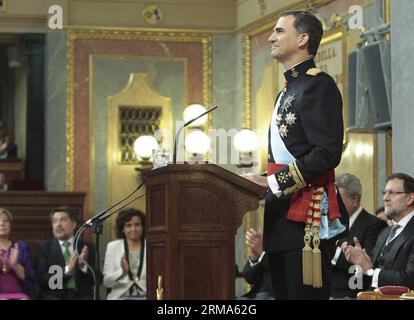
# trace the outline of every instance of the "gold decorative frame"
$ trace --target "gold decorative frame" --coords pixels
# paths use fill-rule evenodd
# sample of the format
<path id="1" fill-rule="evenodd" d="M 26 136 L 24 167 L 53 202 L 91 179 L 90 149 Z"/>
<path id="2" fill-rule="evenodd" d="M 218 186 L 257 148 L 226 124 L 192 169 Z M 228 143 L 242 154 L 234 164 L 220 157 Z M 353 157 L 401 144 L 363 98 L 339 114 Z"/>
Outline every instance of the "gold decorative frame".
<path id="1" fill-rule="evenodd" d="M 128 40 L 157 41 L 190 42 L 201 42 L 203 55 L 202 59 L 203 67 L 203 104 L 209 106 L 211 102 L 211 51 L 211 34 L 204 33 L 176 32 L 166 30 L 160 31 L 151 31 L 143 29 L 123 29 L 119 28 L 115 29 L 99 29 L 69 28 L 67 40 L 67 95 L 66 126 L 67 145 L 66 170 L 66 191 L 73 191 L 74 187 L 74 160 L 75 156 L 74 151 L 74 75 L 74 42 L 78 39 L 115 40 Z M 208 122 L 211 127 L 211 115 Z"/>

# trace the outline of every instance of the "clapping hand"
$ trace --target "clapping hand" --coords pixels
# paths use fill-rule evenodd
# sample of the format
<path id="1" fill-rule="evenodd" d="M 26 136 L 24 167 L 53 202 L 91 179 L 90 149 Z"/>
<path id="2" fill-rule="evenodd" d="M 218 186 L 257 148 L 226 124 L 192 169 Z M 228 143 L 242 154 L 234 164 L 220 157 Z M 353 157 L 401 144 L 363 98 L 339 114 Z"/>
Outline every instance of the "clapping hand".
<path id="1" fill-rule="evenodd" d="M 121 259 L 121 267 L 123 271 L 123 275 L 126 275 L 128 273 L 129 269 L 129 265 L 127 260 L 125 256 L 125 254 L 124 254 Z"/>
<path id="2" fill-rule="evenodd" d="M 258 232 L 251 228 L 246 232 L 245 239 L 246 239 L 246 243 L 248 246 L 250 250 L 250 256 L 253 261 L 257 261 L 263 251 L 263 239 L 262 234 L 260 231 Z"/>
<path id="3" fill-rule="evenodd" d="M 364 273 L 366 273 L 368 269 L 369 269 L 373 268 L 373 264 L 370 258 L 366 252 L 362 247 L 359 241 L 355 236 L 354 238 L 355 246 L 349 245 L 346 241 L 342 246 L 342 248 L 345 255 L 346 260 L 351 263 L 353 264 L 361 267 Z"/>
<path id="4" fill-rule="evenodd" d="M 12 248 L 11 247 L 9 259 L 10 266 L 14 269 L 17 267 L 18 263 L 19 250 L 19 246 L 16 242 Z"/>
<path id="5" fill-rule="evenodd" d="M 85 264 L 87 260 L 88 254 L 88 248 L 85 244 L 84 247 L 83 247 L 80 255 L 79 256 L 79 267 L 82 268 Z"/>

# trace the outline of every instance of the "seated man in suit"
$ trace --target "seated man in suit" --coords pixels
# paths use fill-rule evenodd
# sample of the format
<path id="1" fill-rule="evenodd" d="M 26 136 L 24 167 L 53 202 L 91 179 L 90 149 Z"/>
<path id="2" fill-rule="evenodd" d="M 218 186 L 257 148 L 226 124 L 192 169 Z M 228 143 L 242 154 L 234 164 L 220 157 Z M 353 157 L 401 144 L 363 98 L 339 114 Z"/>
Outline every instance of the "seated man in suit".
<path id="1" fill-rule="evenodd" d="M 240 275 L 252 286 L 251 290 L 238 299 L 245 300 L 273 300 L 274 298 L 269 262 L 267 256 L 263 250 L 263 237 L 261 233 L 254 230 L 251 227 L 246 233 L 246 243 L 250 249 L 249 258 L 244 267 Z"/>
<path id="2" fill-rule="evenodd" d="M 369 287 L 374 288 L 391 285 L 398 286 L 405 286 L 414 290 L 414 182 L 414 178 L 406 174 L 400 173 L 396 173 L 387 178 L 383 197 L 385 205 L 385 212 L 387 216 L 392 218 L 397 223 L 390 227 L 384 229 L 378 238 L 375 246 L 370 257 L 362 247 L 358 239 L 354 238 L 355 246 L 345 243 L 343 249 L 347 260 L 355 265 L 359 266 L 364 275 L 364 280 L 367 280 Z"/>
<path id="3" fill-rule="evenodd" d="M 84 243 L 80 240 L 78 247 L 79 256 L 76 256 L 73 248 L 74 234 L 78 224 L 78 216 L 76 208 L 66 207 L 60 207 L 53 210 L 50 215 L 54 238 L 46 242 L 40 243 L 37 248 L 37 266 L 39 290 L 39 298 L 44 299 L 64 300 L 83 299 L 93 299 L 93 287 L 94 283 L 92 274 L 86 263 L 94 269 L 94 249 L 92 245 Z M 57 273 L 49 272 L 52 266 L 61 268 L 63 279 L 61 279 L 61 286 L 59 286 L 59 278 L 55 282 Z"/>
<path id="4" fill-rule="evenodd" d="M 378 235 L 383 229 L 387 227 L 386 223 L 368 212 L 361 207 L 362 187 L 360 180 L 356 176 L 346 173 L 336 177 L 335 183 L 339 190 L 342 199 L 349 216 L 349 237 L 337 243 L 341 245 L 344 241 L 348 241 L 348 243 L 353 244 L 353 238 L 356 237 L 366 250 L 369 255 L 375 245 Z M 364 288 L 353 288 L 348 284 L 352 274 L 348 273 L 352 263 L 347 262 L 343 253 L 340 245 L 339 245 L 332 260 L 333 265 L 331 283 L 331 298 L 356 298 L 356 294 Z"/>

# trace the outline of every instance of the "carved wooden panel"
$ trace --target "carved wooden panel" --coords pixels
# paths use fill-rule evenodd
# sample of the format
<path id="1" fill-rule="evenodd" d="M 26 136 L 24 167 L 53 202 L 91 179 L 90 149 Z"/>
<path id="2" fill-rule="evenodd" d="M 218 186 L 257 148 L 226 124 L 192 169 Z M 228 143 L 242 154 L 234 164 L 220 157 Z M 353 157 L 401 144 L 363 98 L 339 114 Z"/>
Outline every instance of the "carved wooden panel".
<path id="1" fill-rule="evenodd" d="M 180 200 L 178 204 L 177 216 L 178 224 L 177 228 L 180 231 L 190 230 L 195 231 L 225 231 L 226 229 L 225 225 L 226 213 L 225 207 L 222 200 L 223 193 L 219 188 L 214 189 L 199 182 L 180 183 Z"/>
<path id="2" fill-rule="evenodd" d="M 235 222 L 234 226 L 235 228 L 235 232 L 237 232 L 237 229 L 241 226 L 244 214 L 249 211 L 251 211 L 255 210 L 259 207 L 259 203 L 257 199 L 257 197 L 250 195 L 248 193 L 241 191 L 237 191 L 235 195 Z"/>
<path id="3" fill-rule="evenodd" d="M 147 295 L 148 299 L 155 300 L 156 298 L 156 293 L 158 276 L 162 276 L 162 285 L 164 298 L 167 298 L 169 293 L 168 290 L 168 280 L 166 277 L 166 271 L 165 266 L 166 256 L 165 258 L 166 250 L 166 246 L 164 242 L 148 242 L 147 245 L 148 249 L 147 254 L 147 267 L 148 261 L 152 261 L 151 265 L 147 269 L 147 279 L 152 279 L 152 281 L 147 281 Z"/>
<path id="4" fill-rule="evenodd" d="M 149 230 L 153 231 L 157 230 L 162 231 L 166 230 L 165 221 L 166 204 L 166 200 L 165 189 L 163 185 L 161 185 L 150 189 L 147 194 L 147 210 L 149 209 L 150 212 L 157 212 L 157 214 L 151 215 L 148 216 L 148 226 Z"/>
<path id="5" fill-rule="evenodd" d="M 228 243 L 225 241 L 207 241 L 203 240 L 195 241 L 184 241 L 179 242 L 179 256 L 180 258 L 178 272 L 180 273 L 179 296 L 185 299 L 226 299 L 233 298 L 226 295 L 226 289 L 229 285 L 234 288 L 234 275 L 229 277 L 229 267 L 234 274 L 234 265 L 228 266 L 228 256 L 232 254 L 226 250 Z"/>

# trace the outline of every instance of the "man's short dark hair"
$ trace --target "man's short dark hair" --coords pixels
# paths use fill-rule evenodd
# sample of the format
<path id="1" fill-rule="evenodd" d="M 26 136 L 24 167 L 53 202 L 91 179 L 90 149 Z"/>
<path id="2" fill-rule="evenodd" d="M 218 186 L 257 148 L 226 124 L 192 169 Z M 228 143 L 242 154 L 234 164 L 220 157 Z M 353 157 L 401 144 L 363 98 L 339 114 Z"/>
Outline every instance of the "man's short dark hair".
<path id="1" fill-rule="evenodd" d="M 312 14 L 306 11 L 299 11 L 292 10 L 288 11 L 285 11 L 280 14 L 279 17 L 292 16 L 295 18 L 294 24 L 293 24 L 298 34 L 306 33 L 309 35 L 308 46 L 308 53 L 311 55 L 316 56 L 317 51 L 323 34 L 323 27 L 321 21 Z"/>
<path id="2" fill-rule="evenodd" d="M 116 235 L 119 239 L 124 237 L 123 230 L 126 223 L 132 219 L 132 217 L 136 216 L 140 218 L 143 230 L 142 237 L 145 238 L 146 231 L 145 222 L 145 214 L 142 212 L 136 209 L 132 208 L 120 211 L 117 217 L 116 222 L 116 228 L 115 226 Z"/>
<path id="3" fill-rule="evenodd" d="M 80 222 L 79 214 L 77 209 L 73 207 L 67 206 L 60 206 L 62 207 L 58 207 L 52 210 L 49 216 L 51 222 L 53 218 L 53 217 L 56 212 L 66 212 L 70 220 L 79 224 Z"/>
<path id="4" fill-rule="evenodd" d="M 387 177 L 386 182 L 386 183 L 394 179 L 399 179 L 403 181 L 403 184 L 404 192 L 409 193 L 414 193 L 414 178 L 407 174 L 401 173 L 395 173 Z M 412 207 L 414 207 L 414 200 L 411 204 Z"/>

